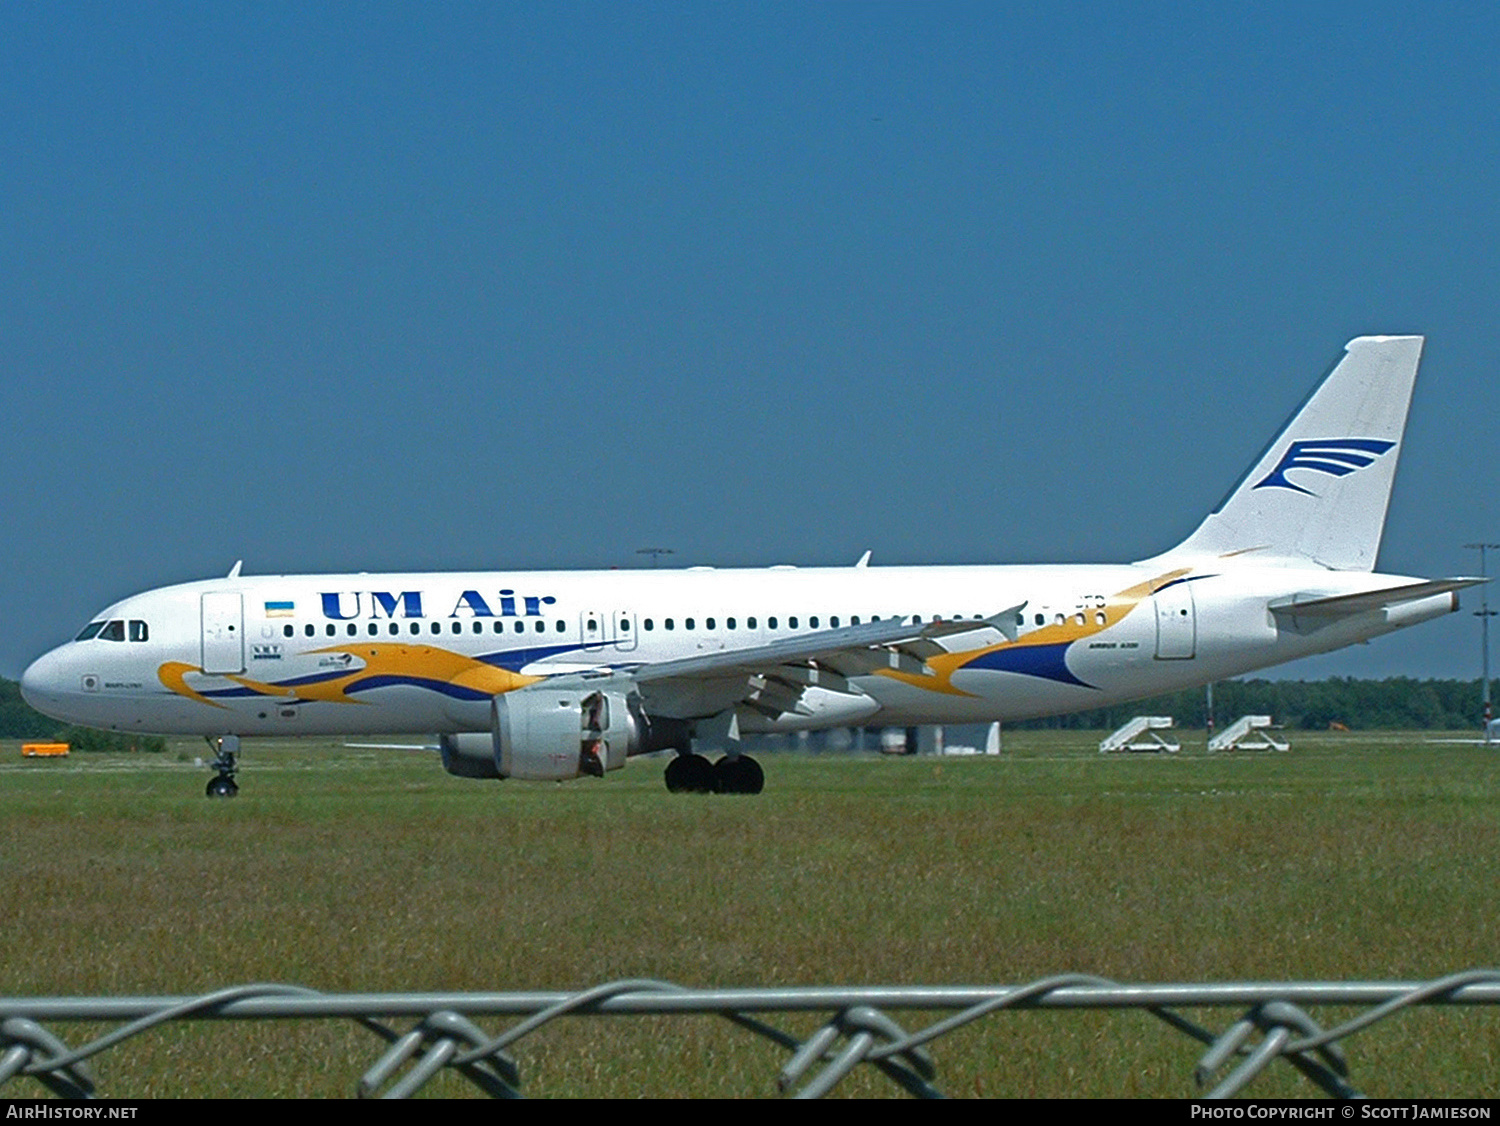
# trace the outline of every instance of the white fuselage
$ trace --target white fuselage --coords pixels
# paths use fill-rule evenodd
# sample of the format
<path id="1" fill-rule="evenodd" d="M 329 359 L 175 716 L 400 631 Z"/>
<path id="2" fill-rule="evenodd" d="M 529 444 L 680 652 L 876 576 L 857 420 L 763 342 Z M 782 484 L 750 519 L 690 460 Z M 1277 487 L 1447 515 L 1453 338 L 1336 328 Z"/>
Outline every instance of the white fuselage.
<path id="1" fill-rule="evenodd" d="M 975 630 L 941 638 L 941 651 L 916 661 L 883 655 L 849 677 L 850 691 L 805 694 L 798 709 L 773 716 L 746 713 L 741 731 L 1013 720 L 1091 708 L 1202 684 L 1370 638 L 1454 610 L 1453 592 L 1331 619 L 1302 623 L 1270 608 L 1289 601 L 1350 595 L 1420 581 L 1372 573 L 1199 561 L 1174 567 L 1162 561 L 1125 565 L 798 568 L 232 577 L 184 584 L 129 597 L 97 615 L 85 635 L 45 654 L 26 671 L 22 688 L 32 705 L 55 717 L 95 727 L 166 734 L 241 735 L 476 732 L 490 729 L 492 698 L 554 674 L 641 666 L 726 650 L 748 649 L 810 633 L 900 617 L 975 621 Z M 1005 633 L 982 621 L 1008 609 Z"/>

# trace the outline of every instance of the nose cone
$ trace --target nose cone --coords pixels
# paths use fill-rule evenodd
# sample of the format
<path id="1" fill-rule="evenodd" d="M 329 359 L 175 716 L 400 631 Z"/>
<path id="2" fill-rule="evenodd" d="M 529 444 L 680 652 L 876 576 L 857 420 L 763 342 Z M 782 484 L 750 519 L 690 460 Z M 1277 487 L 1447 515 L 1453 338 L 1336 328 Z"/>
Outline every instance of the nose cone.
<path id="1" fill-rule="evenodd" d="M 23 673 L 20 684 L 21 696 L 30 707 L 53 718 L 64 720 L 71 718 L 65 713 L 65 700 L 72 694 L 64 681 L 66 674 L 61 649 L 56 649 L 35 660 Z"/>

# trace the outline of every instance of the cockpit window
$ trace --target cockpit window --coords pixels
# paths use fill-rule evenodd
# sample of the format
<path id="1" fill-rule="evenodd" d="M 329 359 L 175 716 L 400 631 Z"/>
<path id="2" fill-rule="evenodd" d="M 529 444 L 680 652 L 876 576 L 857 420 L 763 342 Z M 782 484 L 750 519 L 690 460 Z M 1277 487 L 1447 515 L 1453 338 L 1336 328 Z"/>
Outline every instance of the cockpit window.
<path id="1" fill-rule="evenodd" d="M 99 638 L 103 640 L 124 642 L 125 638 L 125 622 L 121 620 L 112 620 L 106 624 L 99 634 Z"/>
<path id="2" fill-rule="evenodd" d="M 147 623 L 142 620 L 129 620 L 129 637 L 131 642 L 143 642 L 148 640 L 149 633 Z"/>
<path id="3" fill-rule="evenodd" d="M 76 641 L 84 641 L 94 639 L 107 623 L 103 621 L 97 621 L 89 623 L 75 638 Z"/>

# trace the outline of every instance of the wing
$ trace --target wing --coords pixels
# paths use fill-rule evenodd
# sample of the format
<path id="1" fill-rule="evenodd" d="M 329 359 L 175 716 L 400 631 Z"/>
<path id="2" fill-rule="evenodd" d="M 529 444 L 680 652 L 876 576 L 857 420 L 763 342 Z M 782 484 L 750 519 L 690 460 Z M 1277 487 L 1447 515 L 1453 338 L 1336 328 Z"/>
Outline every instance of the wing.
<path id="1" fill-rule="evenodd" d="M 772 719 L 784 716 L 818 716 L 822 722 L 846 715 L 851 723 L 874 712 L 879 706 L 853 683 L 853 678 L 887 667 L 917 673 L 931 656 L 957 648 L 968 648 L 1004 637 L 1015 641 L 1022 603 L 983 619 L 917 622 L 904 618 L 807 633 L 765 645 L 709 653 L 622 669 L 638 686 L 649 712 L 683 719 L 715 716 L 742 704 Z M 736 725 L 732 713 L 725 722 Z"/>

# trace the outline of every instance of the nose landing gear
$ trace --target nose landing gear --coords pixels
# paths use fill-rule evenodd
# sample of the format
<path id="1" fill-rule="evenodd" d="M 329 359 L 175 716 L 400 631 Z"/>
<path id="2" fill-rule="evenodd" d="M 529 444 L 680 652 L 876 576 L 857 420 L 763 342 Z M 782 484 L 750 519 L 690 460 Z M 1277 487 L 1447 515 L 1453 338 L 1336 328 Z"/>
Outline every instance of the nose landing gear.
<path id="1" fill-rule="evenodd" d="M 216 754 L 210 765 L 217 770 L 217 775 L 209 780 L 205 789 L 206 796 L 210 798 L 229 798 L 237 795 L 238 787 L 234 777 L 237 771 L 237 757 L 239 749 L 239 737 L 235 735 L 228 735 L 217 738 L 205 737 Z"/>

